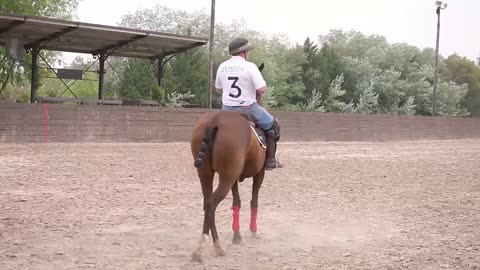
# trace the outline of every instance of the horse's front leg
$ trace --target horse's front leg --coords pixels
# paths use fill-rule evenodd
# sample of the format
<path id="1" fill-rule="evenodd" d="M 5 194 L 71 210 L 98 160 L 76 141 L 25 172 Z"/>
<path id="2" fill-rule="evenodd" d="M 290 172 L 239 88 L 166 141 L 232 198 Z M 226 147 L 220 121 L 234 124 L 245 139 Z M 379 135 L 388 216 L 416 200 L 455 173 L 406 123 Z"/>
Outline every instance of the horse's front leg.
<path id="1" fill-rule="evenodd" d="M 257 225 L 258 203 L 258 199 L 259 191 L 260 189 L 264 178 L 265 172 L 263 169 L 259 174 L 254 177 L 253 176 L 252 197 L 250 204 L 251 209 L 250 228 L 251 233 L 252 231 L 252 236 L 256 238 L 260 238 L 257 229 Z"/>
<path id="2" fill-rule="evenodd" d="M 233 185 L 231 189 L 233 198 L 232 211 L 233 209 L 233 216 L 232 229 L 234 233 L 234 235 L 232 241 L 235 244 L 241 244 L 242 241 L 240 233 L 240 214 L 241 202 L 238 189 L 238 181 L 233 184 Z"/>

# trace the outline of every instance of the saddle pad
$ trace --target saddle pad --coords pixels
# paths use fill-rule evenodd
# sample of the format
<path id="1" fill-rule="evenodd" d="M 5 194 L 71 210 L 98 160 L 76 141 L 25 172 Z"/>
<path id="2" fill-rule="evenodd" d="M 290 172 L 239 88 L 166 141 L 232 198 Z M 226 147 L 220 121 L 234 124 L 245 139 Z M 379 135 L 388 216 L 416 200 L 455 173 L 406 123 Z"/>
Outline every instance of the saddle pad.
<path id="1" fill-rule="evenodd" d="M 256 135 L 257 139 L 264 150 L 265 149 L 267 148 L 266 145 L 266 140 L 265 136 L 262 135 L 262 136 L 258 133 L 256 128 L 251 125 L 250 126 L 250 127 L 254 133 Z"/>

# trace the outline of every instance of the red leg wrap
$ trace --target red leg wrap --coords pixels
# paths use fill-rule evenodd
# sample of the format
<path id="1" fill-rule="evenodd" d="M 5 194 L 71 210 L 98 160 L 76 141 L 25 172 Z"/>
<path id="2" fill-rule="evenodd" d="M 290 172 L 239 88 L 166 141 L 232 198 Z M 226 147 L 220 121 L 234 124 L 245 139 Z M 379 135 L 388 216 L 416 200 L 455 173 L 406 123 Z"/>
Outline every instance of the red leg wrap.
<path id="1" fill-rule="evenodd" d="M 240 228 L 240 207 L 238 206 L 234 206 L 231 208 L 233 211 L 233 217 L 232 230 L 235 232 L 239 232 Z"/>
<path id="2" fill-rule="evenodd" d="M 252 208 L 251 211 L 250 228 L 251 233 L 252 232 L 256 232 L 257 230 L 257 215 L 258 209 L 256 208 Z"/>

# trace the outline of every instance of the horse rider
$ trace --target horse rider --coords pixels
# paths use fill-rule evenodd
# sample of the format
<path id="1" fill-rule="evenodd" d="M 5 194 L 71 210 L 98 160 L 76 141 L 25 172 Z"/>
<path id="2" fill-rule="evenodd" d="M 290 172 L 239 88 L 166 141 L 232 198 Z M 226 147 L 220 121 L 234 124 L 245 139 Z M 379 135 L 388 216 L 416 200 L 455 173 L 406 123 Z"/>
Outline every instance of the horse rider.
<path id="1" fill-rule="evenodd" d="M 267 91 L 267 85 L 258 67 L 253 63 L 248 60 L 249 51 L 254 48 L 246 38 L 237 37 L 230 42 L 228 47 L 231 58 L 220 64 L 217 71 L 215 87 L 218 94 L 222 94 L 222 110 L 242 112 L 248 114 L 255 122 L 256 126 L 264 130 L 266 134 L 266 139 L 267 149 L 265 167 L 266 170 L 284 167 L 275 157 L 277 143 L 280 138 L 280 128 L 278 120 L 275 118 L 261 106 L 257 102 L 257 94 L 261 96 Z"/>

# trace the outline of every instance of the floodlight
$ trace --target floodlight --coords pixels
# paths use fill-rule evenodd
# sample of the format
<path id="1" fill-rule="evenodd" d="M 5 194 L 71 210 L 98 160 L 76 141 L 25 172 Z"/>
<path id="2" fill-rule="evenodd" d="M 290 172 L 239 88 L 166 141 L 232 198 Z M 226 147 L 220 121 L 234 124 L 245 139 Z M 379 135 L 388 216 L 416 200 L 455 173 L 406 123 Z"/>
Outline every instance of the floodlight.
<path id="1" fill-rule="evenodd" d="M 449 4 L 445 2 L 447 1 L 435 1 L 435 3 L 436 7 L 442 9 L 446 9 L 448 5 Z"/>

